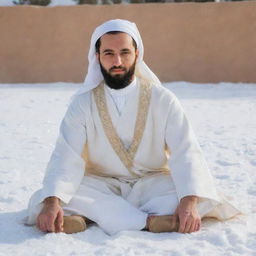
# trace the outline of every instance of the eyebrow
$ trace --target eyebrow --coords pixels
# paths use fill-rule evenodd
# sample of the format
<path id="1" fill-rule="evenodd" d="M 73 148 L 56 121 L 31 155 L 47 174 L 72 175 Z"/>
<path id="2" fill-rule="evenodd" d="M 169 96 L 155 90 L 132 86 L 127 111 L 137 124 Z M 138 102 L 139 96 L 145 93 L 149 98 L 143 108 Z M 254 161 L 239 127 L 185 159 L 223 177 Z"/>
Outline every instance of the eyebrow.
<path id="1" fill-rule="evenodd" d="M 110 49 L 105 49 L 103 52 L 103 53 L 112 52 L 114 51 Z"/>
<path id="2" fill-rule="evenodd" d="M 129 51 L 130 53 L 131 50 L 127 48 L 123 48 L 125 49 L 121 49 L 121 52 L 125 52 Z"/>
<path id="3" fill-rule="evenodd" d="M 103 53 L 107 53 L 112 52 L 110 53 L 115 52 L 111 49 L 106 49 L 103 51 Z M 124 48 L 119 51 L 124 52 L 128 52 L 129 51 L 130 53 L 131 50 L 127 48 Z"/>

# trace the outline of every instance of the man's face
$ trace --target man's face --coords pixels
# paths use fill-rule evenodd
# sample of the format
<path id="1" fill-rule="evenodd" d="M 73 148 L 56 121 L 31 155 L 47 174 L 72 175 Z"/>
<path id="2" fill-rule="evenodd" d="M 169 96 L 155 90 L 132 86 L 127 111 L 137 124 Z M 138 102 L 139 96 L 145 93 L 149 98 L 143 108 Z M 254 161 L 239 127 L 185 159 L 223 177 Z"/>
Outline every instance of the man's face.
<path id="1" fill-rule="evenodd" d="M 133 45 L 133 41 L 131 36 L 125 33 L 120 33 L 116 34 L 106 34 L 101 37 L 101 43 L 99 51 L 97 55 L 101 68 L 102 73 L 106 82 L 109 87 L 116 89 L 120 89 L 125 87 L 133 80 L 137 56 L 138 52 Z"/>

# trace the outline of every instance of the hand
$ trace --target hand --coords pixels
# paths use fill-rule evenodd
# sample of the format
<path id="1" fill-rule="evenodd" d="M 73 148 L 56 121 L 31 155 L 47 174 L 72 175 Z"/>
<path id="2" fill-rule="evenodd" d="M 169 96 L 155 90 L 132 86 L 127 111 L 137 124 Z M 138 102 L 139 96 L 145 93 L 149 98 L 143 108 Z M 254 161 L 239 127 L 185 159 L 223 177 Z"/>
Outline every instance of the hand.
<path id="1" fill-rule="evenodd" d="M 63 230 L 63 216 L 64 214 L 59 202 L 59 199 L 56 197 L 49 197 L 44 200 L 44 205 L 40 213 L 37 218 L 37 222 L 36 224 L 39 230 L 43 231 L 44 232 L 62 232 Z"/>
<path id="2" fill-rule="evenodd" d="M 182 198 L 175 212 L 175 214 L 179 219 L 179 228 L 178 232 L 183 233 L 189 233 L 199 231 L 201 226 L 201 218 L 197 210 L 198 197 L 194 196 L 187 196 L 183 198 Z"/>

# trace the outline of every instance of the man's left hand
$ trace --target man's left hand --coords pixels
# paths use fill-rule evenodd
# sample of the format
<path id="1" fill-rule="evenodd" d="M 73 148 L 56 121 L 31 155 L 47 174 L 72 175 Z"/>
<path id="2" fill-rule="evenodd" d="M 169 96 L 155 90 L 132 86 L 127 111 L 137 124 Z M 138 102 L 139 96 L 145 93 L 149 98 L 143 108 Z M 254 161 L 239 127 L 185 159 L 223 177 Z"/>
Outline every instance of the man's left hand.
<path id="1" fill-rule="evenodd" d="M 187 196 L 183 198 L 182 198 L 175 212 L 175 215 L 177 215 L 179 219 L 179 228 L 178 232 L 183 233 L 189 233 L 199 231 L 201 226 L 201 218 L 199 214 L 197 209 L 198 197 L 194 196 Z"/>

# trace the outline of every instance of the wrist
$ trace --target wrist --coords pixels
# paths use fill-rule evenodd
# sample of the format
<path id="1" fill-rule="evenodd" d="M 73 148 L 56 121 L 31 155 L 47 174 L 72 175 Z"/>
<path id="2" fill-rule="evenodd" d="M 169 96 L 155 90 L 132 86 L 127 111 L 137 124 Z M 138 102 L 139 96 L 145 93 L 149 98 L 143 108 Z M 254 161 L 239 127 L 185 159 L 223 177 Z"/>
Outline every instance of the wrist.
<path id="1" fill-rule="evenodd" d="M 54 196 L 50 196 L 50 197 L 45 198 L 43 202 L 45 205 L 58 204 L 59 206 L 60 200 L 59 198 Z"/>
<path id="2" fill-rule="evenodd" d="M 199 198 L 196 196 L 192 195 L 190 196 L 186 196 L 181 199 L 181 201 L 187 201 L 195 203 L 198 203 Z"/>

